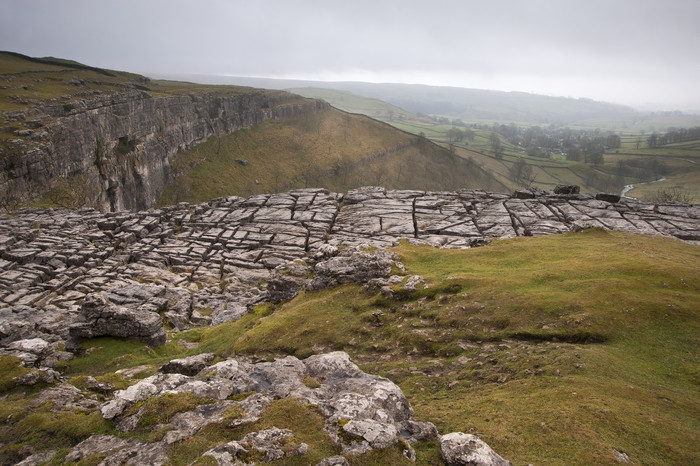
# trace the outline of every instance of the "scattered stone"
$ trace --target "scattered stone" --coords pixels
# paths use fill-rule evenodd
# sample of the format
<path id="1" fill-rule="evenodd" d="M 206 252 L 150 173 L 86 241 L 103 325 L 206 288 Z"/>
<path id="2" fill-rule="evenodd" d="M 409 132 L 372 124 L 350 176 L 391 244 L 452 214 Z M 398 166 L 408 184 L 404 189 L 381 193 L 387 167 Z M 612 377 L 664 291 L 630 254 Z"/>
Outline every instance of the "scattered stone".
<path id="1" fill-rule="evenodd" d="M 61 375 L 55 370 L 48 368 L 42 368 L 15 378 L 15 382 L 19 385 L 23 385 L 32 386 L 41 382 L 49 384 L 55 383 L 61 380 Z"/>
<path id="2" fill-rule="evenodd" d="M 617 194 L 603 193 L 599 193 L 594 197 L 598 200 L 599 200 L 611 203 L 616 203 L 620 202 L 621 196 Z"/>
<path id="3" fill-rule="evenodd" d="M 16 464 L 15 466 L 37 466 L 48 462 L 55 456 L 56 452 L 55 450 L 51 450 L 32 454 Z"/>
<path id="4" fill-rule="evenodd" d="M 65 462 L 77 462 L 89 456 L 108 453 L 121 449 L 137 441 L 133 440 L 128 441 L 111 435 L 93 435 L 72 448 L 65 458 Z"/>
<path id="5" fill-rule="evenodd" d="M 338 455 L 332 457 L 326 458 L 317 464 L 316 466 L 349 466 L 349 463 L 345 457 Z"/>
<path id="6" fill-rule="evenodd" d="M 172 360 L 160 367 L 159 371 L 165 373 L 175 373 L 190 376 L 194 376 L 207 366 L 216 356 L 212 353 L 204 353 L 180 359 Z"/>
<path id="7" fill-rule="evenodd" d="M 554 191 L 553 189 L 554 194 L 567 195 L 580 194 L 580 187 L 577 185 L 564 185 L 560 184 L 555 186 Z"/>
<path id="8" fill-rule="evenodd" d="M 92 376 L 88 376 L 85 383 L 87 388 L 90 390 L 105 394 L 113 391 L 115 387 L 112 383 L 106 382 L 100 382 L 93 377 Z"/>
<path id="9" fill-rule="evenodd" d="M 617 449 L 613 449 L 613 453 L 617 461 L 624 463 L 628 463 L 631 464 L 632 462 L 628 455 L 626 453 L 618 451 Z"/>

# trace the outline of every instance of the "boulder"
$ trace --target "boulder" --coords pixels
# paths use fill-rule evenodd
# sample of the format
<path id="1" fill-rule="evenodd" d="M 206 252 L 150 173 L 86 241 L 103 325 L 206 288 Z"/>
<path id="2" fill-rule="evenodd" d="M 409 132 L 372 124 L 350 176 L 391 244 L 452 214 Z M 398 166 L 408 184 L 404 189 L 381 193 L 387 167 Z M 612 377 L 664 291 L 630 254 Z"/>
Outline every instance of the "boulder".
<path id="1" fill-rule="evenodd" d="M 371 249 L 361 246 L 356 246 L 347 250 L 332 258 L 318 262 L 314 267 L 314 275 L 307 288 L 313 291 L 329 288 L 346 283 L 357 283 L 362 285 L 373 279 L 389 276 L 396 257 L 393 253 L 381 248 Z"/>
<path id="2" fill-rule="evenodd" d="M 371 419 L 364 419 L 360 420 L 352 420 L 344 424 L 342 427 L 343 432 L 351 436 L 355 436 L 362 439 L 361 446 L 358 453 L 363 453 L 372 449 L 381 449 L 386 448 L 398 442 L 398 432 L 396 428 L 393 424 L 382 423 Z M 353 450 L 359 449 L 354 446 Z"/>
<path id="3" fill-rule="evenodd" d="M 166 342 L 166 334 L 162 326 L 162 321 L 159 314 L 141 309 L 132 309 L 111 304 L 102 294 L 87 295 L 82 308 L 82 314 L 83 320 L 72 325 L 69 330 L 72 338 L 93 338 L 101 336 L 109 336 L 125 338 L 133 338 L 144 342 L 151 346 L 158 346 Z"/>
<path id="4" fill-rule="evenodd" d="M 577 185 L 571 185 L 557 184 L 553 190 L 554 194 L 565 195 L 580 194 L 580 187 Z"/>
<path id="5" fill-rule="evenodd" d="M 475 435 L 456 432 L 439 437 L 440 450 L 443 458 L 446 463 L 451 466 L 512 466 L 512 463 L 504 459 L 496 453 L 484 442 Z"/>
<path id="6" fill-rule="evenodd" d="M 160 367 L 159 371 L 165 373 L 175 373 L 190 376 L 194 376 L 207 366 L 216 356 L 212 353 L 203 353 L 201 354 L 179 359 L 174 359 Z"/>
<path id="7" fill-rule="evenodd" d="M 621 197 L 619 194 L 603 193 L 598 193 L 595 195 L 595 199 L 598 200 L 607 202 L 612 203 L 616 203 L 620 202 Z"/>
<path id="8" fill-rule="evenodd" d="M 345 457 L 338 455 L 330 457 L 324 459 L 315 466 L 349 466 L 349 463 Z"/>
<path id="9" fill-rule="evenodd" d="M 85 458 L 93 455 L 109 453 L 123 448 L 138 441 L 132 440 L 128 441 L 111 435 L 93 435 L 72 448 L 65 458 L 65 462 L 77 462 Z"/>

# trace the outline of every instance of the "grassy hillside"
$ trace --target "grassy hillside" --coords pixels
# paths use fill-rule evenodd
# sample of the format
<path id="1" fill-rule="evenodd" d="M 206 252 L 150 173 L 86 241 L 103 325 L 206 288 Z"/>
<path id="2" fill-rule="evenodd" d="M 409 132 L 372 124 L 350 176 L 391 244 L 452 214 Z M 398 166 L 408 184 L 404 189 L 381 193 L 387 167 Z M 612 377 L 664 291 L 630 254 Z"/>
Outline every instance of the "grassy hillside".
<path id="1" fill-rule="evenodd" d="M 369 98 L 348 92 L 330 89 L 308 87 L 306 88 L 291 88 L 286 90 L 293 93 L 307 97 L 325 100 L 333 106 L 344 111 L 351 113 L 360 113 L 382 121 L 392 121 L 396 119 L 400 120 L 405 118 L 412 119 L 416 119 L 416 115 L 384 101 L 377 99 Z"/>
<path id="2" fill-rule="evenodd" d="M 636 464 L 691 464 L 700 459 L 699 439 L 700 329 L 700 253 L 697 248 L 677 241 L 596 231 L 543 238 L 520 238 L 469 251 L 447 251 L 424 247 L 402 247 L 397 250 L 409 273 L 427 278 L 430 288 L 413 293 L 399 292 L 396 300 L 362 292 L 356 286 L 298 297 L 242 335 L 233 346 L 236 352 L 281 351 L 304 355 L 313 346 L 347 350 L 370 371 L 377 371 L 397 382 L 408 396 L 420 418 L 433 420 L 441 432 L 457 430 L 480 433 L 496 450 L 516 464 L 616 464 L 613 449 L 627 453 Z"/>
<path id="3" fill-rule="evenodd" d="M 333 108 L 321 113 L 276 121 L 267 121 L 248 130 L 243 130 L 221 138 L 213 138 L 191 150 L 179 155 L 174 164 L 175 180 L 162 197 L 159 204 L 164 205 L 180 201 L 199 202 L 222 196 L 284 191 L 294 188 L 321 187 L 340 192 L 363 185 L 381 185 L 388 188 L 438 190 L 452 190 L 462 188 L 480 188 L 500 190 L 505 188 L 469 159 L 459 157 L 425 139 L 400 131 L 362 115 L 350 114 Z"/>
<path id="4" fill-rule="evenodd" d="M 513 464 L 618 464 L 614 451 L 625 453 L 636 464 L 696 464 L 700 458 L 700 277 L 700 249 L 676 240 L 591 230 L 581 233 L 498 241 L 486 247 L 459 251 L 402 245 L 395 250 L 409 275 L 421 275 L 429 286 L 410 293 L 395 285 L 393 299 L 353 284 L 317 293 L 303 293 L 285 305 L 263 305 L 236 322 L 171 334 L 171 341 L 153 351 L 138 343 L 102 338 L 87 343 L 93 350 L 63 366 L 72 383 L 83 390 L 88 374 L 122 388 L 133 382 L 113 373 L 116 369 L 141 366 L 142 376 L 153 373 L 160 363 L 181 355 L 212 351 L 219 356 L 252 355 L 263 358 L 291 354 L 301 357 L 330 350 L 346 350 L 364 371 L 382 374 L 401 386 L 415 410 L 418 419 L 433 421 L 441 432 L 460 431 L 476 433 Z M 14 389 L 10 378 L 22 371 L 4 358 L 0 410 L 6 422 L 0 431 L 7 445 L 0 447 L 0 456 L 25 443 L 60 448 L 93 432 L 115 433 L 112 424 L 93 414 L 63 414 L 60 420 L 47 407 L 26 411 L 34 396 Z M 319 420 L 308 408 L 287 402 L 272 404 L 264 418 L 250 429 L 274 424 L 283 427 L 293 418 L 295 431 L 308 432 L 311 455 L 334 451 L 327 438 L 314 437 Z M 212 426 L 184 443 L 172 445 L 170 454 L 184 461 L 206 450 L 227 435 L 223 427 Z M 395 448 L 354 459 L 353 464 L 401 464 L 404 460 Z M 417 445 L 418 464 L 440 464 L 436 441 Z M 198 345 L 188 350 L 179 340 Z"/>

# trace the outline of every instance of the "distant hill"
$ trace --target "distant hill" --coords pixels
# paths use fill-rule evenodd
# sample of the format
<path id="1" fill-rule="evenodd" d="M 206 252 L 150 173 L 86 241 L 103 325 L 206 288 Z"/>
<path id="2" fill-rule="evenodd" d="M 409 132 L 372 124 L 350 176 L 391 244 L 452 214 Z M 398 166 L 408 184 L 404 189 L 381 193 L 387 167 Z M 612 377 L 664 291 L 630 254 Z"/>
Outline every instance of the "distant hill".
<path id="1" fill-rule="evenodd" d="M 297 89 L 309 87 L 344 91 L 371 98 L 379 99 L 413 113 L 438 115 L 462 119 L 466 121 L 500 121 L 539 124 L 575 125 L 593 121 L 598 122 L 611 121 L 631 123 L 644 117 L 643 113 L 626 106 L 591 100 L 548 96 L 518 92 L 509 92 L 412 84 L 345 82 L 330 82 L 220 76 L 211 76 L 193 75 L 186 78 L 200 82 L 233 84 L 274 89 Z"/>
<path id="2" fill-rule="evenodd" d="M 467 122 L 488 122 L 513 123 L 527 125 L 552 125 L 620 130 L 634 127 L 638 130 L 657 131 L 673 127 L 686 127 L 697 126 L 700 116 L 685 114 L 681 112 L 643 112 L 627 106 L 581 98 L 557 97 L 536 94 L 414 84 L 348 82 L 334 82 L 203 75 L 180 75 L 176 79 L 187 79 L 195 82 L 215 84 L 231 84 L 272 89 L 296 90 L 300 91 L 305 88 L 328 89 L 352 93 L 364 97 L 378 99 L 412 113 L 442 116 Z"/>

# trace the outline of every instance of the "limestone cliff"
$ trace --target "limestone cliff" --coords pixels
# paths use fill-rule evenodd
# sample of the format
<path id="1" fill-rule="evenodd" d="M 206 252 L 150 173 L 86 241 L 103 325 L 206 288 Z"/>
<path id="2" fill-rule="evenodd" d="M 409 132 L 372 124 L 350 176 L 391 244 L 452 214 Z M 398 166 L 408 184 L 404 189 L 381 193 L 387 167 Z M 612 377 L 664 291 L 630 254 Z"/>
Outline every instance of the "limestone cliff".
<path id="1" fill-rule="evenodd" d="M 9 141 L 0 160 L 0 191 L 7 197 L 23 201 L 35 199 L 46 193 L 59 179 L 78 184 L 87 204 L 106 211 L 149 209 L 160 195 L 171 177 L 171 163 L 176 154 L 206 140 L 212 136 L 227 134 L 242 128 L 248 128 L 267 119 L 279 119 L 307 112 L 316 112 L 328 106 L 322 101 L 301 98 L 285 92 L 247 89 L 232 92 L 230 88 L 198 94 L 158 96 L 145 90 L 143 86 L 133 85 L 120 92 L 91 94 L 88 98 L 73 101 L 69 104 L 42 105 L 6 116 L 6 120 L 23 120 L 28 129 L 14 132 L 17 138 Z"/>

